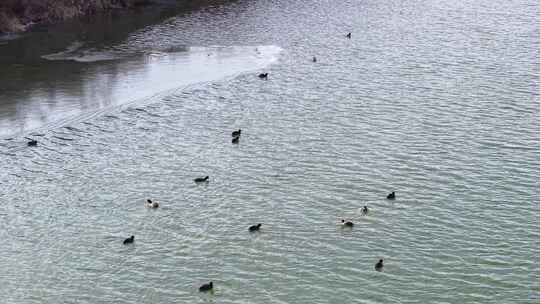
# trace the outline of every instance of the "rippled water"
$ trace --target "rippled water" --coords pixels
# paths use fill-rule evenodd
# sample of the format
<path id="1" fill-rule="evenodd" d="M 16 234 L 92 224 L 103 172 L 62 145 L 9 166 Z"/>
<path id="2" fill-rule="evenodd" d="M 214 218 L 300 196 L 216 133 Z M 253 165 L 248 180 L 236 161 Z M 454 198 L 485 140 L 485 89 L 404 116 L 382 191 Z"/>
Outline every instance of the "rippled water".
<path id="1" fill-rule="evenodd" d="M 108 107 L 105 111 L 3 140 L 0 145 L 0 197 L 4 203 L 0 207 L 0 296 L 8 303 L 343 303 L 540 303 L 540 235 L 537 185 L 540 178 L 540 124 L 537 119 L 540 108 L 540 6 L 532 0 L 500 1 L 286 1 L 239 1 L 182 14 L 136 32 L 108 49 L 136 53 L 176 46 L 233 47 L 274 46 L 283 49 L 277 62 L 259 71 L 269 71 L 269 80 L 259 80 L 255 70 L 234 77 L 171 90 L 123 107 Z M 196 288 L 212 279 L 215 285 L 214 294 L 200 294 Z M 354 229 L 343 229 L 337 224 L 341 217 L 355 221 Z M 242 128 L 240 144 L 231 144 L 230 131 Z M 162 203 L 157 211 L 144 208 L 147 197 Z M 40 140 L 37 148 L 26 148 L 24 135 Z M 193 177 L 210 175 L 210 183 L 196 186 Z M 247 233 L 248 226 L 263 223 L 260 234 Z M 379 258 L 385 258 L 385 269 L 378 273 L 373 267 Z M 123 239 L 134 234 L 134 246 L 122 246 Z M 397 200 L 386 200 L 386 193 L 396 190 Z M 372 210 L 365 217 L 359 211 L 366 204 Z"/>

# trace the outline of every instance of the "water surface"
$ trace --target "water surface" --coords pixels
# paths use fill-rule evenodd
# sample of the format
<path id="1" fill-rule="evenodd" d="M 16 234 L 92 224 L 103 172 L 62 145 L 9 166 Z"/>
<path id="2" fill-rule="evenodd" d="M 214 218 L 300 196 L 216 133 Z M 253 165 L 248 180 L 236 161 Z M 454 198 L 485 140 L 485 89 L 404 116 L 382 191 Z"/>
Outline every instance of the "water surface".
<path id="1" fill-rule="evenodd" d="M 98 54 L 109 51 L 123 58 L 91 63 L 93 79 L 80 77 L 82 104 L 90 104 L 89 92 L 113 81 L 107 80 L 107 68 L 117 67 L 117 79 L 132 80 L 147 93 L 169 68 L 201 66 L 185 75 L 206 71 L 202 63 L 211 60 L 212 70 L 224 73 L 197 85 L 157 88 L 155 95 L 124 104 L 126 93 L 102 93 L 116 105 L 76 119 L 61 115 L 64 123 L 51 122 L 36 130 L 8 136 L 0 144 L 0 236 L 0 294 L 7 303 L 412 303 L 533 303 L 540 302 L 540 231 L 537 187 L 540 174 L 539 76 L 540 6 L 531 0 L 502 1 L 271 1 L 241 1 L 213 6 L 163 19 L 96 49 Z M 75 67 L 86 63 L 41 58 L 35 75 L 56 75 L 49 91 L 58 91 L 73 78 L 59 73 L 54 66 Z M 48 55 L 66 51 L 69 46 L 85 55 L 96 55 L 85 39 L 74 39 L 60 48 L 40 55 Z M 193 50 L 214 50 L 228 59 L 191 58 Z M 262 59 L 262 67 L 251 62 L 259 45 L 275 54 Z M 196 288 L 212 279 L 216 287 L 214 294 L 200 294 Z M 162 203 L 158 211 L 143 208 L 147 197 Z M 342 217 L 356 222 L 352 230 L 343 229 L 336 224 Z M 230 132 L 242 128 L 240 144 L 232 145 Z M 195 185 L 193 177 L 210 175 L 208 185 Z M 39 139 L 39 147 L 27 148 L 24 136 Z M 249 234 L 247 228 L 255 223 L 263 223 L 259 234 Z M 385 258 L 384 272 L 376 272 L 373 267 L 379 258 Z M 123 239 L 135 234 L 134 246 L 122 246 Z M 30 79 L 29 93 L 45 90 Z M 54 103 L 74 104 L 61 94 Z M 267 82 L 256 77 L 261 71 L 270 72 Z M 372 210 L 365 217 L 358 210 L 366 204 Z M 385 200 L 389 191 L 398 193 L 395 201 Z M 180 45 L 192 50 L 170 53 Z M 22 106 L 27 98 L 15 99 Z"/>

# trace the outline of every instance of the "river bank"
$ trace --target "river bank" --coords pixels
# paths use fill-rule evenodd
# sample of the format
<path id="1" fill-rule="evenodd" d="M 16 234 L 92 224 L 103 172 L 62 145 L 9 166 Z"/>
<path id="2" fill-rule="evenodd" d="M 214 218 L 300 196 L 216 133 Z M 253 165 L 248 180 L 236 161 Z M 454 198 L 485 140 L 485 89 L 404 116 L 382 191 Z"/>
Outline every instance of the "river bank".
<path id="1" fill-rule="evenodd" d="M 131 8 L 136 6 L 147 5 L 155 1 L 147 0 L 62 0 L 58 1 L 54 0 L 28 0 L 24 1 L 14 0 L 7 0 L 0 3 L 0 33 L 14 33 L 26 31 L 31 25 L 41 23 L 52 23 L 76 17 L 88 15 L 101 11 L 114 9 Z"/>

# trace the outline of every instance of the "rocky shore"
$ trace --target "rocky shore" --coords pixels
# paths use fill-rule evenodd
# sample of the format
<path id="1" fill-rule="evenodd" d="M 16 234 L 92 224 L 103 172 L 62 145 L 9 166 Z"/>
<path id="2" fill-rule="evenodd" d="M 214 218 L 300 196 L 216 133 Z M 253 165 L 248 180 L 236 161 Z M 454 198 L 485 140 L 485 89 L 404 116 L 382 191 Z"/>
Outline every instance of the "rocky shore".
<path id="1" fill-rule="evenodd" d="M 94 13 L 101 10 L 106 10 L 120 8 L 128 8 L 148 4 L 153 0 L 0 0 L 0 33 L 10 33 L 23 32 L 33 24 L 40 23 L 55 22 L 75 17 Z"/>

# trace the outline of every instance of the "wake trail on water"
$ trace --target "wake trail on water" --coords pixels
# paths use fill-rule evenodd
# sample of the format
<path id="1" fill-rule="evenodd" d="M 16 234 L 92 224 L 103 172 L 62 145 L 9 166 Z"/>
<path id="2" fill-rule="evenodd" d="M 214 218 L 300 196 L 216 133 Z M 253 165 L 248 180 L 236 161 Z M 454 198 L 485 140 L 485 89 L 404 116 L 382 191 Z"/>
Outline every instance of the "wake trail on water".
<path id="1" fill-rule="evenodd" d="M 54 129 L 83 121 L 91 121 L 95 116 L 110 115 L 137 105 L 144 105 L 156 102 L 175 92 L 192 89 L 213 81 L 225 81 L 236 78 L 240 75 L 265 68 L 278 60 L 282 49 L 277 46 L 196 46 L 188 47 L 180 45 L 134 52 L 113 52 L 106 50 L 85 49 L 86 43 L 79 41 L 75 41 L 63 51 L 43 56 L 44 59 L 55 61 L 76 61 L 94 66 L 101 65 L 117 72 L 114 82 L 103 81 L 103 77 L 109 77 L 104 71 L 98 70 L 94 75 L 90 75 L 86 81 L 91 90 L 74 100 L 72 95 L 56 94 L 56 103 L 75 102 L 82 104 L 79 109 L 67 111 L 60 107 L 50 110 L 55 118 L 34 128 L 29 128 L 18 133 L 0 134 L 3 138 L 46 133 Z M 34 107 L 39 108 L 39 99 Z M 100 95 L 103 91 L 107 95 Z M 29 109 L 30 115 L 33 109 Z"/>

